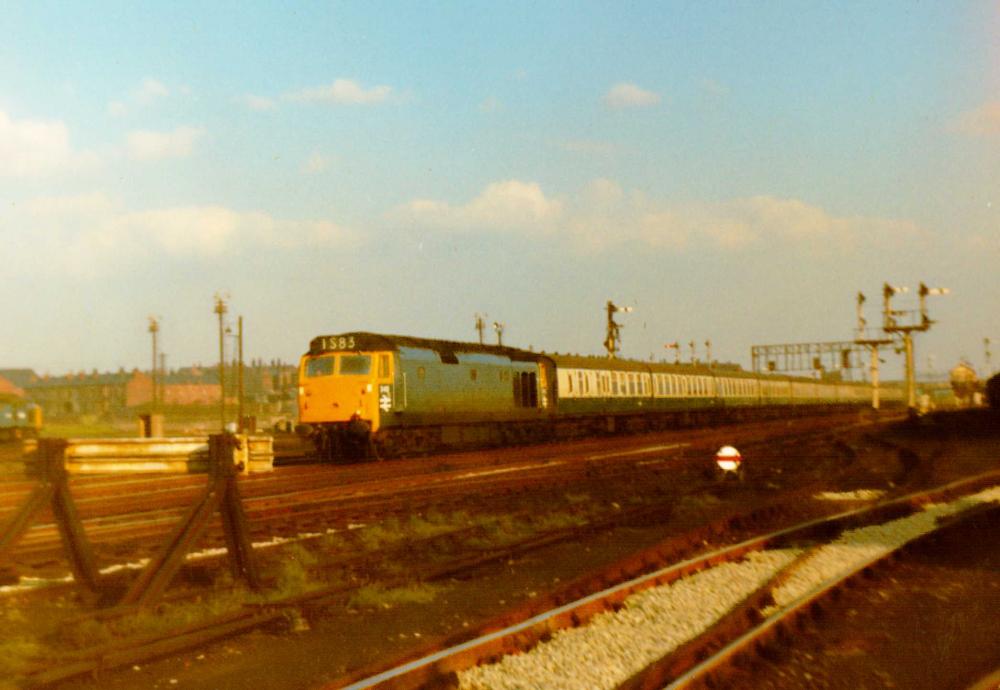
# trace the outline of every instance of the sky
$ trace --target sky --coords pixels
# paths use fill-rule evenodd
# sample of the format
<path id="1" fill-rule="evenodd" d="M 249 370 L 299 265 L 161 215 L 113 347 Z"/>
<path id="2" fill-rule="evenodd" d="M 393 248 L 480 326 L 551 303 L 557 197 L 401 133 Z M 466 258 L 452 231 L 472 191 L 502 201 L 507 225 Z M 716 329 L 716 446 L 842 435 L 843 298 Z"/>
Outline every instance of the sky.
<path id="1" fill-rule="evenodd" d="M 951 291 L 927 301 L 934 327 L 916 336 L 917 368 L 946 370 L 965 357 L 984 374 L 984 338 L 992 338 L 994 370 L 1000 363 L 1000 3 L 982 2 L 406 2 L 250 3 L 16 2 L 6 4 L 0 31 L 0 271 L 5 328 L 0 331 L 0 368 L 30 367 L 43 374 L 150 366 L 149 315 L 159 317 L 168 366 L 215 363 L 219 354 L 213 295 L 227 296 L 230 318 L 243 315 L 246 358 L 296 360 L 316 334 L 364 331 L 475 341 L 474 314 L 505 324 L 504 343 L 539 350 L 600 354 L 608 299 L 635 310 L 622 315 L 622 357 L 673 359 L 665 344 L 712 341 L 712 357 L 749 367 L 751 345 L 851 340 L 857 292 L 865 292 L 868 322 L 879 322 L 883 282 L 911 288 L 894 305 L 912 309 L 919 282 Z M 889 372 L 901 358 L 885 352 Z"/>

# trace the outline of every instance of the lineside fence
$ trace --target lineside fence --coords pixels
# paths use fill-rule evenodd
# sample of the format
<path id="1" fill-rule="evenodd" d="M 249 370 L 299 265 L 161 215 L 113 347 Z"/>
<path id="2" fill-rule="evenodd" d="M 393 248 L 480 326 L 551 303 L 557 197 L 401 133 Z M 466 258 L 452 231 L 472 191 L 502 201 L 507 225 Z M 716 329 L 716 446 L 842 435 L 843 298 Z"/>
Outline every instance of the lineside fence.
<path id="1" fill-rule="evenodd" d="M 69 475 L 114 474 L 133 472 L 204 473 L 208 476 L 206 488 L 173 530 L 167 540 L 117 602 L 122 605 L 147 606 L 158 600 L 182 565 L 187 555 L 207 529 L 216 511 L 220 512 L 231 571 L 235 579 L 244 581 L 252 590 L 260 589 L 261 581 L 253 557 L 248 525 L 239 492 L 237 479 L 240 474 L 271 469 L 273 461 L 272 437 L 236 435 L 224 433 L 202 438 L 159 439 L 39 439 L 35 468 L 39 484 L 5 526 L 0 524 L 0 566 L 5 563 L 20 539 L 44 510 L 50 508 L 76 582 L 94 594 L 102 594 L 104 584 L 69 488 Z"/>

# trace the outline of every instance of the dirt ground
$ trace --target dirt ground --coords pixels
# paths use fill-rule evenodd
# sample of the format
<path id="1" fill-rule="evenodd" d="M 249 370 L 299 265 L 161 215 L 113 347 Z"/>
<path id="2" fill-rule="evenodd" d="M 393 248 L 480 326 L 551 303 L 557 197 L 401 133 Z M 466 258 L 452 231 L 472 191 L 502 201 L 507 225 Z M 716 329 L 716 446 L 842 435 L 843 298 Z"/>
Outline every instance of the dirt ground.
<path id="1" fill-rule="evenodd" d="M 483 567 L 463 578 L 434 583 L 431 600 L 420 602 L 387 602 L 371 607 L 305 607 L 297 629 L 263 630 L 158 661 L 62 683 L 57 687 L 131 690 L 139 688 L 316 688 L 352 669 L 398 656 L 440 636 L 453 634 L 569 581 L 679 532 L 679 524 L 663 524 L 617 528 L 574 543 L 558 544 L 503 563 Z M 958 687 L 1000 664 L 1000 638 L 995 632 L 996 611 L 1000 611 L 1000 550 L 995 531 L 986 530 L 972 547 L 931 550 L 894 572 L 886 585 L 847 594 L 835 611 L 801 636 L 801 643 L 782 651 L 770 666 L 756 668 L 750 687 Z M 754 452 L 752 482 L 732 491 L 749 505 L 804 483 L 828 479 L 831 490 L 877 489 L 896 494 L 1000 467 L 1000 433 L 995 420 L 975 423 L 975 434 L 959 422 L 949 421 L 872 437 L 865 431 L 835 435 L 800 448 L 791 440 Z M 917 462 L 909 463 L 898 453 L 898 445 L 915 450 Z M 829 506 L 830 513 L 845 506 Z"/>
<path id="2" fill-rule="evenodd" d="M 868 688 L 903 688 L 915 690 L 939 690 L 966 688 L 1000 667 L 1000 637 L 997 633 L 997 622 L 1000 618 L 1000 520 L 994 512 L 991 519 L 983 519 L 954 533 L 948 532 L 889 567 L 887 571 L 859 587 L 849 589 L 816 620 L 808 621 L 795 635 L 792 644 L 773 650 L 768 659 L 733 679 L 739 687 L 788 689 L 805 687 L 853 690 Z"/>

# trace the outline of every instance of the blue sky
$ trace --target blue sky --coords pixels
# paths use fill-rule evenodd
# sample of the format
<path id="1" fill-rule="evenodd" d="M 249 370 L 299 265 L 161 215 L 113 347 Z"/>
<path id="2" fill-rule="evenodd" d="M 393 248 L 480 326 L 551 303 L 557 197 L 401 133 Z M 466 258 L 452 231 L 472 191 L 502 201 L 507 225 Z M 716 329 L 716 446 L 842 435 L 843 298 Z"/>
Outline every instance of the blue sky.
<path id="1" fill-rule="evenodd" d="M 1000 282 L 993 278 L 1000 248 L 1000 8 L 993 2 L 869 3 L 316 3 L 302 6 L 181 3 L 25 3 L 8 6 L 0 33 L 0 231 L 5 249 L 3 306 L 10 326 L 0 334 L 2 364 L 51 372 L 148 366 L 147 315 L 163 318 L 162 344 L 172 365 L 213 362 L 217 354 L 211 296 L 228 291 L 233 313 L 245 315 L 249 356 L 294 360 L 315 334 L 361 329 L 471 340 L 474 312 L 506 323 L 508 344 L 582 353 L 600 352 L 605 300 L 636 306 L 624 319 L 624 355 L 661 357 L 664 342 L 712 339 L 714 356 L 748 365 L 751 344 L 850 339 L 857 290 L 868 292 L 871 322 L 882 283 L 948 285 L 953 293 L 930 304 L 939 325 L 917 340 L 918 364 L 947 368 L 964 355 L 981 367 L 984 336 L 1000 342 Z"/>

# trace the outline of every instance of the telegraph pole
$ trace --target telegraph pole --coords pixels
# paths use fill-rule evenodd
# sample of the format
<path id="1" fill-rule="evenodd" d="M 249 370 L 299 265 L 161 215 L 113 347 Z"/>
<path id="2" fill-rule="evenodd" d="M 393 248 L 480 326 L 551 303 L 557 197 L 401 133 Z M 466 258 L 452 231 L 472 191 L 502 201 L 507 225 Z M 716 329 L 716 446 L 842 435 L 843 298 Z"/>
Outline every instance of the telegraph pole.
<path id="1" fill-rule="evenodd" d="M 149 320 L 148 330 L 152 338 L 152 365 L 151 369 L 152 385 L 151 411 L 154 412 L 158 410 L 158 361 L 157 336 L 160 327 L 158 319 L 150 315 Z"/>
<path id="2" fill-rule="evenodd" d="M 985 377 L 989 378 L 992 374 L 991 359 L 991 349 L 990 351 L 991 340 L 988 336 L 982 341 L 984 342 L 985 358 Z"/>
<path id="3" fill-rule="evenodd" d="M 478 333 L 479 342 L 480 346 L 484 344 L 484 332 L 486 325 L 485 318 L 489 314 L 483 314 L 475 313 L 475 329 Z"/>
<path id="4" fill-rule="evenodd" d="M 706 353 L 707 365 L 711 368 L 712 364 L 711 347 L 711 339 L 706 339 L 705 343 L 706 349 Z"/>
<path id="5" fill-rule="evenodd" d="M 213 311 L 218 315 L 219 349 L 219 377 L 220 399 L 220 428 L 225 431 L 226 418 L 225 411 L 225 397 L 224 372 L 225 368 L 224 337 L 224 317 L 227 312 L 227 307 L 224 296 L 217 293 L 215 296 L 215 306 Z"/>
<path id="6" fill-rule="evenodd" d="M 613 319 L 616 312 L 628 313 L 634 310 L 632 307 L 620 307 L 616 305 L 609 299 L 606 305 L 607 318 L 606 331 L 606 339 L 603 343 L 608 353 L 609 358 L 614 359 L 621 346 L 620 328 L 624 327 Z"/>
<path id="7" fill-rule="evenodd" d="M 238 366 L 237 370 L 238 382 L 238 428 L 241 432 L 244 431 L 244 371 L 243 348 L 243 318 L 241 314 L 238 318 Z"/>
<path id="8" fill-rule="evenodd" d="M 870 374 L 872 385 L 872 409 L 876 411 L 880 409 L 879 372 L 879 347 L 890 344 L 892 340 L 888 338 L 878 338 L 867 335 L 866 320 L 863 315 L 863 308 L 866 298 L 863 293 L 857 292 L 857 315 L 858 321 L 857 336 L 854 342 L 869 348 L 871 357 L 870 364 Z"/>
<path id="9" fill-rule="evenodd" d="M 162 406 L 166 404 L 166 393 L 165 389 L 166 383 L 166 353 L 160 352 L 159 357 L 159 378 L 160 386 L 159 399 Z"/>

